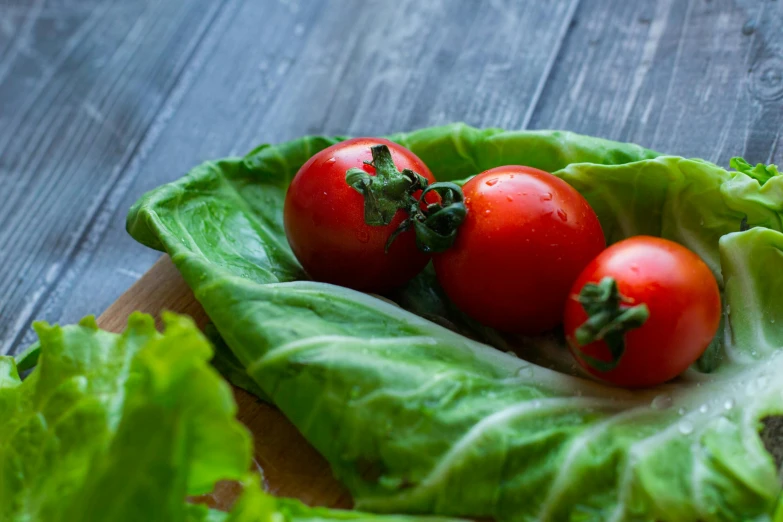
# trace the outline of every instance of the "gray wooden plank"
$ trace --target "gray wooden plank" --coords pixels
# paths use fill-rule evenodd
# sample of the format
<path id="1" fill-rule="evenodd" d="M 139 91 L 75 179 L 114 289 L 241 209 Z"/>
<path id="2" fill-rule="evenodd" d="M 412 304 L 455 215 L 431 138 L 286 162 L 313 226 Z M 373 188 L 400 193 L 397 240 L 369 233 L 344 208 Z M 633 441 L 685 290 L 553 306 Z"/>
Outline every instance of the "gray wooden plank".
<path id="1" fill-rule="evenodd" d="M 474 2 L 447 2 L 401 2 L 388 9 L 392 22 L 375 27 L 375 13 L 369 9 L 358 27 L 372 27 L 373 37 L 362 36 L 354 41 L 355 49 L 341 74 L 352 83 L 340 82 L 330 103 L 329 116 L 320 131 L 377 133 L 448 123 L 457 119 L 473 125 L 517 128 L 524 125 L 529 109 L 534 106 L 578 2 Z M 346 126 L 346 114 L 352 115 Z"/>
<path id="2" fill-rule="evenodd" d="M 667 153 L 701 157 L 726 165 L 731 156 L 746 155 L 753 162 L 780 162 L 783 117 L 783 3 L 775 0 L 736 1 L 720 0 L 642 0 L 634 3 L 621 0 L 585 0 L 577 11 L 575 25 L 566 38 L 545 91 L 531 121 L 531 127 L 563 128 L 638 143 Z"/>
<path id="3" fill-rule="evenodd" d="M 168 102 L 118 184 L 100 208 L 96 222 L 85 232 L 71 265 L 58 280 L 36 316 L 52 321 L 73 322 L 86 313 L 99 313 L 152 264 L 157 254 L 134 243 L 123 231 L 126 209 L 145 191 L 178 177 L 202 160 L 245 152 L 262 141 L 277 142 L 308 133 L 350 133 L 377 134 L 463 119 L 475 125 L 502 124 L 520 126 L 539 95 L 578 0 L 507 2 L 476 2 L 472 0 L 406 1 L 258 2 L 247 0 L 224 10 L 197 51 L 187 75 Z M 29 334 L 14 345 L 17 349 L 32 339 Z"/>
<path id="4" fill-rule="evenodd" d="M 0 101 L 0 190 L 3 194 L 0 215 L 0 354 L 19 342 L 20 335 L 67 269 L 82 235 L 117 182 L 149 126 L 222 4 L 206 0 L 184 3 L 179 2 L 131 0 L 119 3 L 40 1 L 17 2 L 0 5 Z"/>

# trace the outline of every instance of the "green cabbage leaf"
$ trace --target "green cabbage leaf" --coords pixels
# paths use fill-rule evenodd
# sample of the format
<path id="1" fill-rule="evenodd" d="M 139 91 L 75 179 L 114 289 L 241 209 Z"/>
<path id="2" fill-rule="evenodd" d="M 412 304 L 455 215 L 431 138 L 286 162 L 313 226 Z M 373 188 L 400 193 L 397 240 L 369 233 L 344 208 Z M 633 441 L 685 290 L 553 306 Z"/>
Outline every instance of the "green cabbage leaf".
<path id="1" fill-rule="evenodd" d="M 239 367 L 329 461 L 336 475 L 351 490 L 358 508 L 376 512 L 432 513 L 516 521 L 664 521 L 671 522 L 771 520 L 780 492 L 780 417 L 783 413 L 783 277 L 783 179 L 774 172 L 728 171 L 706 161 L 662 155 L 640 147 L 565 132 L 480 130 L 458 124 L 390 136 L 423 158 L 439 180 L 458 180 L 503 164 L 526 164 L 555 173 L 579 190 L 596 210 L 609 243 L 638 234 L 662 235 L 697 252 L 711 268 L 723 294 L 725 313 L 721 331 L 703 359 L 679 379 L 653 389 L 628 392 L 583 378 L 556 334 L 532 338 L 504 336 L 467 320 L 444 298 L 429 269 L 393 297 L 399 305 L 339 287 L 307 281 L 289 248 L 282 227 L 282 203 L 289 180 L 310 156 L 342 138 L 308 137 L 278 145 L 262 145 L 246 156 L 205 163 L 178 180 L 147 193 L 128 213 L 128 232 L 141 243 L 168 252 L 235 358 L 231 369 L 236 377 Z"/>

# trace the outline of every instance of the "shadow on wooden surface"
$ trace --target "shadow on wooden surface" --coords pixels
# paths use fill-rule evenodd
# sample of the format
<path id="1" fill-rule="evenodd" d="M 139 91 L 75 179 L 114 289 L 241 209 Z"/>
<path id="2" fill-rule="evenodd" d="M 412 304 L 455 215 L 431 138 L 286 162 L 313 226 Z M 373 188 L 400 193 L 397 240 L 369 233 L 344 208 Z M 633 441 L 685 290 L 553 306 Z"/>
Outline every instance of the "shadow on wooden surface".
<path id="1" fill-rule="evenodd" d="M 253 435 L 255 461 L 262 470 L 268 491 L 277 496 L 296 497 L 308 504 L 344 508 L 350 507 L 352 503 L 349 493 L 334 479 L 327 463 L 279 411 L 239 388 L 234 388 L 239 420 L 249 428 Z M 128 315 L 137 310 L 153 315 L 160 329 L 160 314 L 166 310 L 190 315 L 201 328 L 207 323 L 208 319 L 205 313 L 167 255 L 163 255 L 143 277 L 130 288 L 98 318 L 98 324 L 109 331 L 120 332 L 125 328 Z M 212 495 L 198 499 L 214 507 L 229 508 L 239 491 L 238 484 L 226 482 L 218 485 Z"/>

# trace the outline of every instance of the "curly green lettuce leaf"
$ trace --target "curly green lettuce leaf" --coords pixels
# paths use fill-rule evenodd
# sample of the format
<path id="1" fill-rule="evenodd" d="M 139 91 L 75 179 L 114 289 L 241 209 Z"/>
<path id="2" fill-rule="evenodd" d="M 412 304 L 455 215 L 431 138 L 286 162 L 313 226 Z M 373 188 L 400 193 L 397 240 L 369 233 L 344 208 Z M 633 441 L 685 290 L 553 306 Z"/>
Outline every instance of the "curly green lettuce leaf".
<path id="1" fill-rule="evenodd" d="M 783 415 L 783 365 L 777 333 L 769 320 L 741 310 L 745 292 L 765 283 L 773 270 L 758 271 L 762 263 L 775 263 L 781 235 L 781 177 L 763 183 L 742 172 L 729 172 L 705 161 L 662 156 L 639 147 L 565 133 L 486 130 L 454 125 L 392 136 L 424 159 L 439 179 L 459 179 L 502 164 L 522 163 L 550 170 L 576 187 L 593 204 L 610 242 L 640 233 L 670 237 L 703 256 L 723 288 L 727 317 L 712 374 L 691 370 L 677 381 L 646 391 L 623 391 L 505 354 L 504 343 L 531 360 L 535 351 L 566 354 L 555 336 L 526 339 L 493 336 L 455 312 L 436 287 L 426 284 L 427 272 L 395 298 L 419 316 L 381 300 L 338 287 L 305 281 L 283 235 L 281 208 L 286 184 L 306 158 L 337 139 L 305 138 L 277 146 L 263 146 L 243 159 L 231 159 L 199 166 L 186 177 L 150 192 L 132 208 L 128 218 L 129 232 L 145 244 L 167 250 L 237 359 L 257 384 L 326 458 L 362 509 L 381 512 L 437 513 L 518 521 L 548 520 L 679 521 L 770 520 L 781 488 L 777 466 L 758 433 L 764 419 Z M 781 294 L 772 287 L 752 305 L 777 314 Z M 499 351 L 452 330 L 493 342 Z M 739 233 L 743 221 L 756 228 Z"/>
<path id="2" fill-rule="evenodd" d="M 763 185 L 768 180 L 780 174 L 776 165 L 772 164 L 766 165 L 762 163 L 758 163 L 755 167 L 749 163 L 743 158 L 739 157 L 735 157 L 730 160 L 730 167 L 741 172 L 759 181 L 759 183 Z"/>
<path id="3" fill-rule="evenodd" d="M 11 521 L 173 521 L 186 519 L 185 496 L 209 492 L 217 480 L 244 478 L 251 456 L 251 440 L 245 428 L 234 417 L 237 410 L 229 387 L 208 364 L 213 351 L 190 319 L 167 314 L 164 334 L 156 332 L 152 317 L 134 313 L 122 335 L 100 331 L 91 317 L 77 325 L 62 327 L 38 323 L 34 326 L 40 340 L 40 357 L 36 369 L 21 383 L 12 358 L 0 358 L 0 496 L 0 519 Z"/>

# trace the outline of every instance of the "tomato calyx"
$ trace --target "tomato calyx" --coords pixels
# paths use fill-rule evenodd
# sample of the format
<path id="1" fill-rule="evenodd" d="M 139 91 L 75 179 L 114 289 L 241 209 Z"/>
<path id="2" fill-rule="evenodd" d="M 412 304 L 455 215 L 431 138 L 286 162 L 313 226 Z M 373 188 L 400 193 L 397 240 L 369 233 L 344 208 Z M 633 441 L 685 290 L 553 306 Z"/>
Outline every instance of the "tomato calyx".
<path id="1" fill-rule="evenodd" d="M 430 184 L 426 178 L 409 169 L 398 170 L 393 161 L 389 148 L 383 144 L 371 146 L 372 161 L 364 162 L 375 169 L 375 177 L 361 169 L 353 167 L 346 172 L 345 182 L 364 197 L 364 219 L 369 226 L 385 226 L 390 224 L 398 210 L 404 210 L 408 215 L 389 237 L 385 247 L 387 252 L 395 239 L 404 232 L 414 228 L 418 248 L 426 253 L 442 252 L 450 247 L 456 238 L 457 231 L 464 219 L 467 212 L 461 187 L 453 183 L 443 182 Z M 440 195 L 440 202 L 423 205 L 422 203 L 431 191 Z M 416 198 L 414 194 L 420 191 L 420 195 Z"/>
<path id="2" fill-rule="evenodd" d="M 649 310 L 646 304 L 632 305 L 632 301 L 627 298 L 620 293 L 615 278 L 605 277 L 598 284 L 589 283 L 584 286 L 576 298 L 588 315 L 588 319 L 574 331 L 574 339 L 576 343 L 576 347 L 584 361 L 597 371 L 607 372 L 617 367 L 625 351 L 625 333 L 633 329 L 641 327 L 647 320 L 649 316 Z M 608 348 L 612 357 L 612 361 L 604 361 L 591 356 L 583 352 L 580 348 L 602 339 Z"/>
<path id="3" fill-rule="evenodd" d="M 351 168 L 346 173 L 346 183 L 364 196 L 364 217 L 367 224 L 373 226 L 385 226 L 390 224 L 397 211 L 401 209 L 407 209 L 415 199 L 413 193 L 426 187 L 428 182 L 424 177 L 409 169 L 405 169 L 401 172 L 396 168 L 389 149 L 386 145 L 380 144 L 371 147 L 372 161 L 364 163 L 375 168 L 376 175 L 372 176 L 360 168 Z"/>
<path id="4" fill-rule="evenodd" d="M 453 245 L 459 228 L 467 214 L 467 208 L 464 203 L 464 196 L 460 186 L 450 182 L 438 182 L 426 187 L 408 210 L 409 215 L 391 235 L 386 246 L 387 250 L 396 237 L 400 234 L 412 228 L 416 234 L 416 242 L 419 249 L 426 253 L 437 253 L 445 251 Z M 423 210 L 420 201 L 426 201 L 426 195 L 430 192 L 434 192 L 440 195 L 440 202 L 427 204 Z"/>

